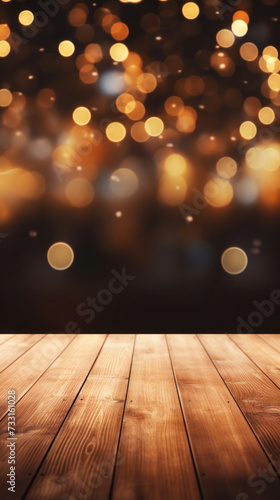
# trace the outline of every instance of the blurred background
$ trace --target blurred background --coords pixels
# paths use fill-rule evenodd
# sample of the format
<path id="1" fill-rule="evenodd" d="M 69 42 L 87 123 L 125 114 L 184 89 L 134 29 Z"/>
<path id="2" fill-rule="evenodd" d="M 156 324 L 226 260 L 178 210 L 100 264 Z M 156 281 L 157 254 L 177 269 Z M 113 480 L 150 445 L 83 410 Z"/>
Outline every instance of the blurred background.
<path id="1" fill-rule="evenodd" d="M 27 1 L 1 0 L 0 5 L 0 259 L 1 331 L 6 332 L 165 332 L 236 332 L 241 318 L 246 322 L 243 332 L 279 332 L 279 304 L 270 315 L 248 323 L 248 317 L 256 308 L 253 302 L 267 300 L 273 290 L 280 288 L 279 254 L 280 186 L 280 128 L 279 2 L 275 0 L 222 2 L 138 1 L 81 2 L 72 0 Z M 124 269 L 130 278 L 118 294 L 107 289 L 112 277 Z"/>

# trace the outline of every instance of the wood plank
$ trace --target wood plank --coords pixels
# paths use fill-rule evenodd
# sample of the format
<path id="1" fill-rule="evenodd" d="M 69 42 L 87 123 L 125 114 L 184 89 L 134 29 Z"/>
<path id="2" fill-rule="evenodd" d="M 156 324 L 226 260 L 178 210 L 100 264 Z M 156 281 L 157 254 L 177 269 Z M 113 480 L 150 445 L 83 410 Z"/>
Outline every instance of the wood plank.
<path id="1" fill-rule="evenodd" d="M 28 351 L 31 347 L 41 340 L 45 335 L 43 334 L 18 334 L 5 342 L 4 344 L 0 346 L 0 373 L 23 354 Z"/>
<path id="2" fill-rule="evenodd" d="M 87 335 L 81 334 L 74 339 L 30 390 L 27 396 L 22 399 L 16 406 L 17 445 L 16 452 L 17 462 L 16 491 L 13 495 L 14 500 L 20 500 L 31 482 L 43 459 L 73 403 L 101 349 L 107 335 Z M 7 437 L 7 417 L 0 423 L 0 470 L 4 471 L 7 467 L 7 455 L 5 444 Z M 0 479 L 0 491 L 6 491 L 6 479 L 3 473 Z M 65 460 L 69 459 L 66 453 Z M 39 494 L 36 498 L 42 498 Z"/>
<path id="3" fill-rule="evenodd" d="M 251 334 L 229 334 L 229 336 L 233 341 L 276 385 L 280 388 L 280 352 L 270 345 L 257 335 Z"/>
<path id="4" fill-rule="evenodd" d="M 274 462 L 276 468 L 280 473 L 280 428 L 279 424 L 280 410 L 280 391 L 275 385 L 240 349 L 227 335 L 218 335 L 210 334 L 208 335 L 198 335 L 199 338 L 238 405 L 242 411 L 269 458 Z"/>
<path id="5" fill-rule="evenodd" d="M 26 498 L 30 500 L 46 499 L 59 500 L 66 498 L 70 499 L 74 498 L 101 499 L 107 500 L 109 496 L 126 395 L 134 343 L 134 335 L 110 335 L 107 340 L 97 360 L 51 448 Z"/>
<path id="6" fill-rule="evenodd" d="M 175 500 L 200 500 L 200 495 L 185 428 L 165 337 L 159 334 L 137 336 L 127 399 L 120 442 L 119 452 L 123 463 L 116 470 L 112 500 Z"/>
<path id="7" fill-rule="evenodd" d="M 11 338 L 15 336 L 15 334 L 0 334 L 0 345 L 1 345 L 5 342 Z"/>
<path id="8" fill-rule="evenodd" d="M 270 465 L 269 461 L 237 405 L 206 352 L 196 336 L 190 335 L 167 335 L 173 365 L 182 403 L 187 428 L 202 489 L 204 500 L 241 500 L 249 499 L 254 500 L 260 498 L 256 488 L 252 487 L 252 478 L 256 478 L 260 469 L 267 470 Z M 279 499 L 279 484 L 274 480 L 271 484 L 267 484 L 266 497 L 272 500 Z"/>
<path id="9" fill-rule="evenodd" d="M 21 399 L 61 353 L 65 348 L 76 336 L 72 334 L 48 334 L 17 360 L 3 371 L 0 375 L 0 422 L 7 413 L 7 392 L 11 387 L 17 390 L 17 402 Z"/>
<path id="10" fill-rule="evenodd" d="M 259 334 L 257 335 L 270 345 L 277 350 L 280 351 L 280 334 Z"/>

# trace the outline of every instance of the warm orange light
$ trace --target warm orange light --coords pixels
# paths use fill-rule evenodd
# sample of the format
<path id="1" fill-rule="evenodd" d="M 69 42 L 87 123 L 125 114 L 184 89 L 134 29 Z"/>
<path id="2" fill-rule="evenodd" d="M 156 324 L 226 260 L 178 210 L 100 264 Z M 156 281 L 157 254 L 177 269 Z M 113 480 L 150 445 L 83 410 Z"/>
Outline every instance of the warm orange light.
<path id="1" fill-rule="evenodd" d="M 185 159 L 182 155 L 177 153 L 174 153 L 166 157 L 164 166 L 167 173 L 172 176 L 177 176 L 182 174 L 185 172 L 187 163 Z"/>
<path id="2" fill-rule="evenodd" d="M 184 104 L 181 98 L 176 96 L 172 96 L 166 99 L 164 106 L 166 111 L 170 116 L 177 116 L 182 109 L 184 108 Z"/>
<path id="3" fill-rule="evenodd" d="M 122 124 L 118 122 L 112 122 L 107 126 L 106 131 L 106 135 L 108 139 L 112 142 L 116 142 L 114 143 L 120 142 L 125 138 L 126 134 L 126 130 L 123 124 Z"/>
<path id="4" fill-rule="evenodd" d="M 49 264 L 53 269 L 61 271 L 68 269 L 72 265 L 74 258 L 74 253 L 71 247 L 67 243 L 61 242 L 57 242 L 50 247 L 47 254 L 47 259 Z"/>
<path id="5" fill-rule="evenodd" d="M 158 136 L 162 133 L 164 129 L 164 125 L 161 119 L 157 117 L 151 117 L 145 121 L 145 129 L 148 134 L 153 137 L 157 137 Z"/>
<path id="6" fill-rule="evenodd" d="M 245 252 L 241 248 L 235 247 L 230 247 L 222 253 L 221 263 L 223 268 L 227 273 L 235 275 L 242 273 L 246 268 L 248 264 L 248 258 Z"/>
<path id="7" fill-rule="evenodd" d="M 10 105 L 12 101 L 12 96 L 11 92 L 7 89 L 1 89 L 0 92 L 0 106 L 2 107 L 6 107 Z"/>
<path id="8" fill-rule="evenodd" d="M 258 115 L 259 119 L 262 123 L 267 125 L 272 123 L 275 119 L 275 114 L 273 110 L 269 107 L 264 107 L 260 109 Z"/>
<path id="9" fill-rule="evenodd" d="M 125 24 L 121 22 L 115 22 L 111 27 L 111 34 L 113 38 L 120 41 L 126 39 L 129 34 L 129 30 L 126 24 Z"/>
<path id="10" fill-rule="evenodd" d="M 67 185 L 65 192 L 66 197 L 70 204 L 76 207 L 84 207 L 89 205 L 93 201 L 94 195 L 94 191 L 92 185 L 88 180 L 81 178 L 72 179 Z"/>
<path id="11" fill-rule="evenodd" d="M 246 23 L 242 20 L 237 20 L 233 22 L 231 28 L 235 36 L 239 37 L 243 37 L 247 33 L 248 29 L 248 27 Z"/>
<path id="12" fill-rule="evenodd" d="M 154 91 L 157 85 L 157 81 L 154 75 L 150 73 L 142 73 L 137 79 L 137 85 L 140 91 L 144 93 L 149 93 Z"/>
<path id="13" fill-rule="evenodd" d="M 242 58 L 246 61 L 251 61 L 255 60 L 258 56 L 258 49 L 256 45 L 250 42 L 245 42 L 240 48 L 240 54 Z"/>
<path id="14" fill-rule="evenodd" d="M 249 22 L 249 14 L 248 16 L 247 12 L 239 10 L 240 11 L 235 12 L 232 19 L 233 21 L 240 20 L 244 21 L 247 25 Z"/>
<path id="15" fill-rule="evenodd" d="M 184 201 L 186 195 L 187 189 L 187 185 L 185 180 L 180 176 L 171 176 L 167 174 L 161 177 L 159 187 L 158 197 L 160 202 L 168 205 L 173 206 L 178 205 Z"/>
<path id="16" fill-rule="evenodd" d="M 95 63 L 100 61 L 103 57 L 103 53 L 101 48 L 100 45 L 96 44 L 97 43 L 93 43 L 88 45 L 87 46 L 84 53 L 86 59 L 90 62 Z"/>
<path id="17" fill-rule="evenodd" d="M 237 164 L 233 158 L 229 157 L 226 156 L 219 159 L 216 165 L 216 169 L 218 174 L 222 177 L 226 179 L 233 178 L 237 171 Z"/>
<path id="18" fill-rule="evenodd" d="M 9 43 L 5 40 L 1 40 L 0 43 L 0 57 L 5 57 L 10 53 L 11 47 Z"/>
<path id="19" fill-rule="evenodd" d="M 82 126 L 88 124 L 91 118 L 91 114 L 87 107 L 79 107 L 75 109 L 73 113 L 73 119 L 76 124 Z"/>
<path id="20" fill-rule="evenodd" d="M 109 183 L 110 188 L 113 194 L 121 198 L 127 198 L 133 195 L 137 191 L 139 183 L 137 175 L 131 170 L 127 168 L 119 168 L 113 172 L 110 178 Z"/>
<path id="21" fill-rule="evenodd" d="M 234 44 L 235 38 L 233 34 L 230 30 L 226 29 L 221 29 L 216 35 L 216 40 L 218 44 L 222 47 L 226 48 L 230 47 Z"/>
<path id="22" fill-rule="evenodd" d="M 141 143 L 146 142 L 149 138 L 149 136 L 145 129 L 145 123 L 141 121 L 134 123 L 130 131 L 131 137 L 137 142 Z"/>
<path id="23" fill-rule="evenodd" d="M 209 180 L 204 187 L 204 195 L 207 202 L 212 206 L 218 208 L 227 206 L 231 202 L 233 198 L 233 189 L 231 185 L 227 180 L 219 178 Z"/>
<path id="24" fill-rule="evenodd" d="M 246 121 L 242 123 L 239 129 L 239 130 L 241 137 L 247 140 L 251 140 L 252 139 L 256 136 L 257 130 L 257 129 L 254 123 L 250 121 Z"/>
<path id="25" fill-rule="evenodd" d="M 115 43 L 117 44 L 112 45 L 110 49 L 110 55 L 113 60 L 119 62 L 125 61 L 127 58 L 129 54 L 128 48 L 124 44 L 120 43 Z"/>
<path id="26" fill-rule="evenodd" d="M 144 116 L 146 111 L 145 107 L 141 102 L 137 101 L 128 104 L 126 108 L 126 113 L 129 119 L 135 121 L 142 119 Z"/>
<path id="27" fill-rule="evenodd" d="M 280 75 L 275 73 L 274 73 L 270 75 L 268 79 L 268 84 L 272 91 L 273 90 L 277 92 L 280 91 Z"/>
<path id="28" fill-rule="evenodd" d="M 21 11 L 18 17 L 20 24 L 25 25 L 23 26 L 28 26 L 32 24 L 34 20 L 34 15 L 31 11 L 27 10 Z"/>
<path id="29" fill-rule="evenodd" d="M 6 40 L 10 35 L 10 29 L 8 25 L 6 24 L 1 24 L 0 27 L 0 40 Z"/>
<path id="30" fill-rule="evenodd" d="M 69 57 L 73 54 L 75 50 L 75 46 L 74 45 L 71 41 L 67 40 L 65 40 L 61 42 L 58 47 L 59 53 L 64 57 Z"/>
<path id="31" fill-rule="evenodd" d="M 187 2 L 187 3 L 183 5 L 182 10 L 183 16 L 187 19 L 192 20 L 198 17 L 200 10 L 197 4 L 193 2 Z"/>

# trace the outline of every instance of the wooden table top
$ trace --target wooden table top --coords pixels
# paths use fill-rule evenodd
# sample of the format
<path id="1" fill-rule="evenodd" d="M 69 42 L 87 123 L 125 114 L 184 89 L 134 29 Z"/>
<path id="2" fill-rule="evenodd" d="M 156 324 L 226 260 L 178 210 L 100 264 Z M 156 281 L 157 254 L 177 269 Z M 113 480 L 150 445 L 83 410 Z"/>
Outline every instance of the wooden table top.
<path id="1" fill-rule="evenodd" d="M 280 334 L 256 335 L 176 334 L 172 335 L 150 334 L 136 335 L 106 334 L 0 334 L 0 486 L 2 499 L 53 500 L 275 500 L 280 498 L 280 484 L 278 475 L 280 468 Z M 16 390 L 16 492 L 12 493 L 7 490 L 8 456 L 8 393 L 9 389 Z"/>

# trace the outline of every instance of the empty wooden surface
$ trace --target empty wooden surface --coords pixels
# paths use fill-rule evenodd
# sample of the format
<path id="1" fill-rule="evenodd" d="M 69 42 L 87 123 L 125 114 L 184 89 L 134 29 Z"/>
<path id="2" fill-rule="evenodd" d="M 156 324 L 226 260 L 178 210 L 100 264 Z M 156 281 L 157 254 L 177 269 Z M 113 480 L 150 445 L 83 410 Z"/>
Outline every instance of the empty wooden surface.
<path id="1" fill-rule="evenodd" d="M 136 342 L 127 400 L 124 416 L 119 450 L 124 464 L 117 468 L 113 492 L 113 500 L 133 500 L 150 498 L 157 500 L 168 498 L 196 500 L 200 498 L 198 486 L 177 392 L 166 342 L 164 335 L 139 335 Z"/>
<path id="2" fill-rule="evenodd" d="M 162 335 L 158 334 L 144 335 L 90 335 L 80 334 L 18 335 L 2 334 L 0 338 L 0 472 L 1 499 L 30 500 L 260 500 L 280 500 L 280 483 L 277 474 L 280 470 L 280 335 Z M 8 492 L 7 475 L 9 471 L 7 442 L 8 432 L 7 399 L 9 387 L 17 391 L 16 418 L 16 493 Z"/>

